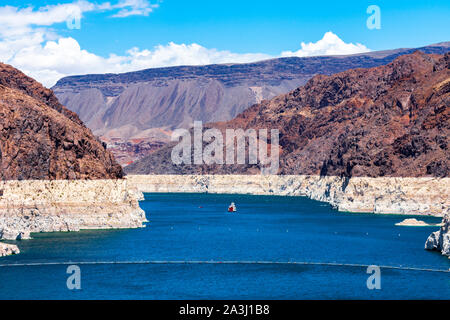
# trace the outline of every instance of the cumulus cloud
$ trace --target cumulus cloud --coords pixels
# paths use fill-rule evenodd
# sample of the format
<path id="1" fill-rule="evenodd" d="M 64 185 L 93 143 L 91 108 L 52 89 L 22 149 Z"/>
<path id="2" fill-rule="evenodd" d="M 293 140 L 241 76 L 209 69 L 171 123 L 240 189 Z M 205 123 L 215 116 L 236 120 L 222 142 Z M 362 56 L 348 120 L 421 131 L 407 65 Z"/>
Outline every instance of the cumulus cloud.
<path id="1" fill-rule="evenodd" d="M 241 54 L 233 53 L 229 51 L 222 51 L 214 49 L 209 49 L 195 43 L 189 45 L 170 42 L 168 45 L 158 45 L 152 50 L 141 50 L 134 48 L 128 51 L 128 56 L 124 58 L 128 67 L 136 68 L 165 66 L 188 65 L 201 65 L 221 63 L 240 63 L 251 62 L 271 58 L 270 55 L 257 53 Z"/>
<path id="2" fill-rule="evenodd" d="M 76 15 L 82 16 L 85 12 L 106 11 L 111 11 L 111 18 L 122 18 L 134 15 L 149 15 L 157 6 L 146 0 L 120 0 L 113 2 L 93 3 L 86 0 L 80 0 L 71 3 L 47 6 L 35 9 L 31 7 L 21 8 L 8 6 L 0 7 L 0 61 L 13 65 L 50 88 L 61 78 L 69 75 L 95 73 L 117 73 L 141 70 L 148 68 L 182 65 L 201 65 L 221 63 L 242 63 L 251 62 L 283 56 L 301 56 L 348 54 L 370 51 L 364 45 L 358 44 L 346 43 L 331 32 L 327 32 L 322 39 L 315 43 L 301 44 L 301 50 L 294 52 L 285 51 L 278 56 L 273 56 L 261 53 L 234 53 L 229 51 L 207 48 L 195 43 L 189 44 L 178 44 L 171 42 L 165 45 L 158 45 L 149 49 L 132 48 L 122 55 L 112 54 L 106 57 L 100 56 L 81 48 L 77 40 L 70 37 L 63 37 L 54 32 L 51 26 L 58 23 L 62 23 Z"/>
<path id="3" fill-rule="evenodd" d="M 49 41 L 25 47 L 15 53 L 14 57 L 6 62 L 20 69 L 25 73 L 41 82 L 45 85 L 49 87 L 55 84 L 57 80 L 65 76 L 80 73 L 102 72 L 106 66 L 103 58 L 82 49 L 76 40 L 72 38 L 61 38 L 56 41 Z"/>
<path id="4" fill-rule="evenodd" d="M 294 52 L 290 51 L 286 51 L 281 54 L 284 57 L 294 56 L 299 57 L 315 56 L 334 55 L 345 55 L 361 53 L 367 52 L 371 51 L 367 47 L 359 43 L 354 44 L 352 43 L 346 43 L 342 40 L 335 34 L 330 31 L 325 33 L 322 39 L 314 43 L 313 42 L 307 43 L 302 42 L 300 50 Z"/>
<path id="5" fill-rule="evenodd" d="M 57 23 L 65 22 L 74 17 L 80 17 L 85 13 L 90 12 L 113 11 L 112 17 L 126 17 L 134 15 L 140 15 L 147 16 L 159 5 L 151 3 L 149 0 L 119 0 L 113 4 L 109 2 L 97 3 L 93 3 L 86 0 L 79 0 L 74 2 L 61 4 L 44 6 L 37 9 L 31 6 L 22 8 L 10 6 L 0 7 L 0 36 L 13 36 L 33 31 L 33 27 L 38 26 L 50 26 Z"/>

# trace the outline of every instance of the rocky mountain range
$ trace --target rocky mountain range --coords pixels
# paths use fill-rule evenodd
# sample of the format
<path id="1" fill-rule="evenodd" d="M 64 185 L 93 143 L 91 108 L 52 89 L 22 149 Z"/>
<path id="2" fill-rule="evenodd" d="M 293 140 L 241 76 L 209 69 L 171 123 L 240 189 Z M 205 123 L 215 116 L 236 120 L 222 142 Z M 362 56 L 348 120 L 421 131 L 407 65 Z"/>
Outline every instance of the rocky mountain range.
<path id="1" fill-rule="evenodd" d="M 150 69 L 122 74 L 84 75 L 63 78 L 52 88 L 62 104 L 78 114 L 88 127 L 106 143 L 121 164 L 125 165 L 155 151 L 168 141 L 174 128 L 189 128 L 195 119 L 205 122 L 229 121 L 252 105 L 290 91 L 304 84 L 316 74 L 328 75 L 354 68 L 368 68 L 385 65 L 401 55 L 411 53 L 416 49 L 398 49 L 345 56 L 305 57 L 282 58 L 252 63 L 199 66 L 186 66 Z M 450 42 L 419 48 L 426 53 L 443 54 L 449 50 Z"/>
<path id="2" fill-rule="evenodd" d="M 76 114 L 61 105 L 51 90 L 45 88 L 37 82 L 11 66 L 0 63 L 0 180 L 87 179 L 97 179 L 118 178 L 122 177 L 123 173 L 121 166 L 115 161 L 113 155 L 106 149 L 106 145 L 93 135 L 90 129 L 86 127 Z"/>
<path id="3" fill-rule="evenodd" d="M 226 128 L 259 129 L 278 129 L 280 133 L 280 174 L 334 175 L 347 177 L 356 176 L 378 177 L 384 176 L 419 177 L 428 176 L 447 177 L 449 172 L 450 154 L 448 149 L 450 132 L 450 52 L 444 55 L 428 54 L 418 51 L 412 54 L 400 56 L 387 65 L 366 69 L 358 68 L 331 75 L 316 75 L 303 86 L 269 101 L 264 101 L 249 108 L 230 121 L 209 124 L 208 127 L 220 129 L 224 133 Z M 257 165 L 174 165 L 171 160 L 171 144 L 125 168 L 127 173 L 138 174 L 205 174 L 254 173 L 259 171 Z"/>

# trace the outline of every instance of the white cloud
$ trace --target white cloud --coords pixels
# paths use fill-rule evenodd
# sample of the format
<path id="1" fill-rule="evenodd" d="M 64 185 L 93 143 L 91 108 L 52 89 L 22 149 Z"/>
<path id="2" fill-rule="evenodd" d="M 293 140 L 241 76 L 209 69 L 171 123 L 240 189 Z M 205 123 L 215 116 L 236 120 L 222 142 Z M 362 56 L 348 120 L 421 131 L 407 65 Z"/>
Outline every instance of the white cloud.
<path id="1" fill-rule="evenodd" d="M 367 52 L 371 51 L 367 47 L 359 43 L 354 44 L 352 43 L 346 43 L 342 40 L 335 34 L 330 31 L 325 33 L 322 39 L 314 43 L 307 43 L 301 42 L 301 49 L 295 52 L 289 51 L 282 52 L 283 57 L 295 56 L 300 57 L 314 56 L 333 55 L 345 55 L 361 53 Z"/>
<path id="2" fill-rule="evenodd" d="M 152 67 L 165 66 L 188 65 L 201 65 L 223 63 L 242 63 L 255 61 L 272 58 L 270 55 L 257 53 L 241 54 L 233 53 L 229 51 L 220 51 L 216 49 L 209 49 L 195 43 L 190 45 L 182 44 L 176 44 L 171 42 L 167 45 L 158 45 L 152 50 L 144 50 L 140 51 L 137 47 L 127 51 L 128 55 L 125 59 L 129 67 L 139 69 Z"/>
<path id="3" fill-rule="evenodd" d="M 259 53 L 233 53 L 229 51 L 206 48 L 198 44 L 178 44 L 171 42 L 166 45 L 158 45 L 151 49 L 132 48 L 123 55 L 111 54 L 107 57 L 102 57 L 81 48 L 77 40 L 70 37 L 61 37 L 51 29 L 51 25 L 64 22 L 75 14 L 82 15 L 87 12 L 102 11 L 111 11 L 116 18 L 127 17 L 133 15 L 147 15 L 157 7 L 146 0 L 119 0 L 114 3 L 106 2 L 95 4 L 85 0 L 79 0 L 72 3 L 35 8 L 0 7 L 0 61 L 10 64 L 49 87 L 53 86 L 60 78 L 70 75 L 94 73 L 117 73 L 141 70 L 147 68 L 182 65 L 200 65 L 222 63 L 239 63 L 252 62 L 277 57 Z M 338 54 L 349 54 L 370 51 L 366 47 L 360 44 L 345 43 L 331 32 L 327 32 L 322 39 L 315 43 L 301 44 L 301 49 L 296 52 L 283 52 L 280 56 L 304 56 Z"/>
<path id="4" fill-rule="evenodd" d="M 47 41 L 47 42 L 25 47 L 18 51 L 8 63 L 18 68 L 27 74 L 41 82 L 45 85 L 49 87 L 55 84 L 57 80 L 64 76 L 74 74 L 78 72 L 82 73 L 101 72 L 105 67 L 104 59 L 85 50 L 81 49 L 77 41 L 71 38 L 61 38 L 56 41 Z"/>
<path id="5" fill-rule="evenodd" d="M 171 43 L 157 46 L 152 50 L 134 48 L 128 51 L 126 55 L 122 56 L 112 54 L 107 58 L 101 57 L 82 49 L 76 40 L 69 37 L 25 47 L 18 51 L 8 63 L 20 69 L 27 74 L 37 79 L 47 86 L 52 86 L 61 78 L 68 75 L 94 73 L 117 73 L 141 70 L 147 68 L 166 66 L 187 65 L 198 65 L 233 62 L 248 62 L 266 59 L 271 56 L 263 54 L 237 54 L 226 51 L 219 51 L 215 49 L 208 49 L 197 44 L 188 45 Z"/>
<path id="6" fill-rule="evenodd" d="M 109 2 L 104 2 L 99 4 L 90 2 L 86 0 L 77 0 L 76 2 L 44 6 L 36 9 L 30 6 L 22 8 L 10 6 L 0 7 L 0 36 L 9 36 L 18 35 L 32 31 L 34 26 L 50 26 L 57 23 L 65 22 L 75 16 L 80 17 L 85 13 L 90 12 L 111 11 L 115 12 L 111 17 L 127 17 L 133 15 L 140 15 L 147 16 L 159 5 L 150 3 L 150 0 L 119 0 L 114 5 Z"/>
<path id="7" fill-rule="evenodd" d="M 30 7 L 21 8 L 9 6 L 0 7 L 0 35 L 8 37 L 17 36 L 27 33 L 32 32 L 35 26 L 50 26 L 57 23 L 61 23 L 66 21 L 73 16 L 79 16 L 86 12 L 98 10 L 98 6 L 83 0 L 79 0 L 79 1 L 71 3 L 44 6 L 37 9 Z"/>
<path id="8" fill-rule="evenodd" d="M 148 16 L 155 8 L 159 8 L 157 4 L 152 4 L 146 0 L 122 0 L 116 5 L 112 8 L 120 8 L 120 11 L 112 17 L 126 17 L 135 15 L 139 15 Z"/>

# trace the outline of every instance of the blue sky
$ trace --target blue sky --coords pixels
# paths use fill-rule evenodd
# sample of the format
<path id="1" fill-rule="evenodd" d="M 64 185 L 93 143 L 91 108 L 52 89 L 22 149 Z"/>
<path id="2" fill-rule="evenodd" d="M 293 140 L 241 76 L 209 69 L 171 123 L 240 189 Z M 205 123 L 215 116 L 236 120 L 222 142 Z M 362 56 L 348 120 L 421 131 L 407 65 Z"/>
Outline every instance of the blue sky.
<path id="1" fill-rule="evenodd" d="M 370 50 L 392 49 L 402 47 L 415 47 L 450 40 L 450 1 L 289 1 L 283 0 L 273 1 L 263 0 L 255 1 L 233 0 L 221 1 L 207 0 L 187 1 L 173 0 L 151 1 L 145 0 L 65 1 L 61 0 L 45 1 L 25 1 L 7 0 L 0 3 L 0 28 L 2 24 L 2 7 L 5 14 L 15 14 L 30 6 L 34 7 L 27 16 L 33 24 L 7 26 L 11 29 L 27 28 L 24 35 L 0 32 L 0 39 L 11 47 L 10 43 L 39 33 L 43 34 L 42 42 L 35 39 L 42 48 L 28 48 L 17 47 L 17 52 L 2 53 L 2 46 L 0 41 L 0 60 L 15 64 L 50 85 L 57 77 L 78 73 L 103 72 L 93 64 L 101 60 L 82 60 L 94 66 L 89 68 L 72 68 L 58 61 L 53 68 L 49 60 L 64 52 L 78 49 L 108 60 L 104 66 L 105 72 L 116 72 L 132 70 L 143 67 L 173 65 L 177 63 L 196 64 L 220 62 L 227 58 L 235 62 L 244 62 L 267 57 L 276 57 L 287 51 L 294 53 L 301 48 L 301 43 L 317 43 L 329 30 L 347 44 L 359 44 Z M 68 29 L 65 21 L 58 17 L 40 23 L 32 20 L 31 15 L 39 11 L 55 10 L 65 4 L 82 4 L 81 29 Z M 381 13 L 381 29 L 369 30 L 365 24 L 369 16 L 366 12 L 367 7 L 373 4 L 379 6 Z M 43 60 L 37 71 L 25 63 L 27 50 Z M 153 57 L 145 63 L 141 58 L 153 54 L 157 45 L 164 46 L 162 53 L 171 56 L 170 60 Z M 66 41 L 64 49 L 56 55 L 54 47 L 44 49 L 48 41 L 54 41 L 61 47 L 60 39 L 71 39 L 75 42 Z M 139 62 L 131 61 L 129 50 L 133 48 L 135 56 L 141 57 Z M 15 11 L 5 11 L 5 6 L 13 6 Z M 199 51 L 203 55 L 196 60 L 195 56 Z M 304 55 L 321 53 L 313 50 Z M 197 43 L 201 48 L 188 46 Z M 166 47 L 171 41 L 170 53 Z M 121 63 L 121 68 L 111 67 Z M 186 56 L 181 59 L 176 54 Z M 174 45 L 187 45 L 183 48 Z M 96 8 L 88 7 L 95 4 Z"/>

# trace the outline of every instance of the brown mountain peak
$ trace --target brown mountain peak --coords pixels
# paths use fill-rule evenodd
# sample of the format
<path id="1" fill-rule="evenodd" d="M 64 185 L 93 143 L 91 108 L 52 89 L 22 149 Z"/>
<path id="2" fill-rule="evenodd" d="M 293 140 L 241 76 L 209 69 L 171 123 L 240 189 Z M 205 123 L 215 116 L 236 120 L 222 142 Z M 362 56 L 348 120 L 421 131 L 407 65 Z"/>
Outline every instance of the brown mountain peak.
<path id="1" fill-rule="evenodd" d="M 46 88 L 41 84 L 32 78 L 24 74 L 24 73 L 10 65 L 0 63 L 0 84 L 10 88 L 18 90 L 29 96 L 33 97 L 39 101 L 45 103 L 45 104 L 63 114 L 70 119 L 78 124 L 83 125 L 77 114 L 69 110 L 60 104 L 58 100 L 51 89 Z"/>
<path id="2" fill-rule="evenodd" d="M 61 105 L 51 91 L 13 67 L 0 63 L 0 180 L 49 179 L 99 179 L 122 178 L 122 169 L 115 161 L 113 156 L 106 150 L 104 146 L 80 120 L 76 115 Z"/>

